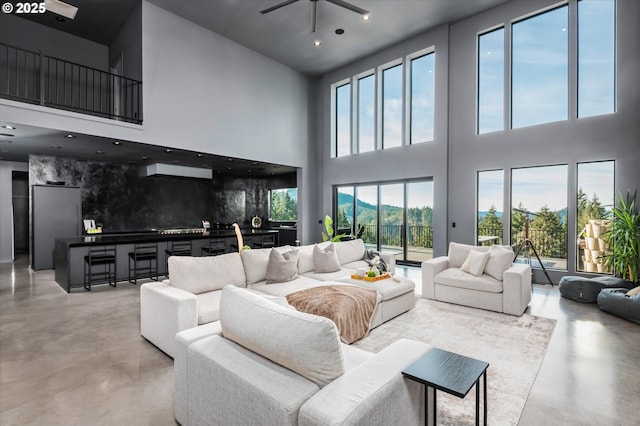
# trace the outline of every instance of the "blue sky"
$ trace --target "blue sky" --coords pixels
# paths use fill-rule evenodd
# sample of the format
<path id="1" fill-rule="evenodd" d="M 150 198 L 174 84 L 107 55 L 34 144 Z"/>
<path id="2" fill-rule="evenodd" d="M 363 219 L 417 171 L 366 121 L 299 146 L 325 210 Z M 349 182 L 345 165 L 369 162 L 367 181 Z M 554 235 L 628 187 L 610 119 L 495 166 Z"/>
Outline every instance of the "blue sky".
<path id="1" fill-rule="evenodd" d="M 512 169 L 512 203 L 516 208 L 521 201 L 529 211 L 538 212 L 542 206 L 546 206 L 553 210 L 559 210 L 567 206 L 567 194 L 568 166 L 564 165 L 555 166 Z M 614 191 L 614 162 L 609 161 L 582 163 L 578 164 L 577 175 L 577 186 L 583 190 L 591 200 L 595 193 L 602 204 L 609 205 L 613 203 Z M 504 172 L 500 170 L 479 172 L 478 181 L 478 211 L 488 211 L 491 205 L 495 205 L 497 211 L 504 212 L 503 204 Z"/>

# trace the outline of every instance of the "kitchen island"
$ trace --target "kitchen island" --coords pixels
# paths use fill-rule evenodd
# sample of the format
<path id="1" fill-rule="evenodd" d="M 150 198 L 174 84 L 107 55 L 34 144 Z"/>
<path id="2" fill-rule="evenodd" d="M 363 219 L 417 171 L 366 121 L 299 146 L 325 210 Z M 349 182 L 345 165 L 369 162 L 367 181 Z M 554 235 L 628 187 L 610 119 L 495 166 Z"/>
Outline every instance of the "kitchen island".
<path id="1" fill-rule="evenodd" d="M 157 244 L 157 264 L 159 276 L 167 275 L 166 264 L 167 257 L 165 252 L 173 242 L 180 242 L 191 241 L 191 256 L 201 256 L 204 248 L 209 246 L 209 240 L 223 240 L 226 252 L 236 251 L 237 241 L 234 229 L 223 229 L 206 231 L 202 229 L 174 229 L 176 230 L 152 231 L 114 234 L 96 234 L 78 237 L 56 239 L 54 252 L 55 278 L 56 282 L 67 292 L 77 288 L 83 289 L 84 275 L 84 257 L 88 255 L 90 249 L 107 246 L 116 248 L 116 276 L 118 282 L 128 280 L 129 272 L 129 252 L 133 252 L 136 244 Z M 248 229 L 242 229 L 244 245 L 259 246 L 266 242 L 273 241 L 273 245 L 279 245 L 278 230 Z"/>

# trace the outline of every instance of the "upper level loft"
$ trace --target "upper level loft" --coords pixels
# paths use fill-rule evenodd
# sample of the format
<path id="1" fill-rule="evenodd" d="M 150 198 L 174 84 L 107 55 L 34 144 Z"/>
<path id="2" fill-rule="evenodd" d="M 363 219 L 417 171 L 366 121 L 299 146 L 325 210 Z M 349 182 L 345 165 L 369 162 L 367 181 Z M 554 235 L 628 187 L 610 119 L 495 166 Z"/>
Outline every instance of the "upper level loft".
<path id="1" fill-rule="evenodd" d="M 91 115 L 138 124 L 142 124 L 142 82 L 119 75 L 6 44 L 0 42 L 0 97 L 60 109 L 68 110 Z"/>

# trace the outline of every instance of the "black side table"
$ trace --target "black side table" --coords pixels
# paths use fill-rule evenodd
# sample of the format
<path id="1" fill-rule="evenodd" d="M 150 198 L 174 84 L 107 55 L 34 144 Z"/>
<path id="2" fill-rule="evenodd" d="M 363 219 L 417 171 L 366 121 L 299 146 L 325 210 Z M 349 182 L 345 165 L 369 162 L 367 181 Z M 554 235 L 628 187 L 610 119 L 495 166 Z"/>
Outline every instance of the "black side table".
<path id="1" fill-rule="evenodd" d="M 432 348 L 421 357 L 402 371 L 403 376 L 425 385 L 425 425 L 428 425 L 428 387 L 434 387 L 433 410 L 433 424 L 437 425 L 436 391 L 440 390 L 464 399 L 474 384 L 476 388 L 476 425 L 479 425 L 479 385 L 480 377 L 483 377 L 484 411 L 484 425 L 487 425 L 487 394 L 486 371 L 489 363 L 436 348 Z"/>

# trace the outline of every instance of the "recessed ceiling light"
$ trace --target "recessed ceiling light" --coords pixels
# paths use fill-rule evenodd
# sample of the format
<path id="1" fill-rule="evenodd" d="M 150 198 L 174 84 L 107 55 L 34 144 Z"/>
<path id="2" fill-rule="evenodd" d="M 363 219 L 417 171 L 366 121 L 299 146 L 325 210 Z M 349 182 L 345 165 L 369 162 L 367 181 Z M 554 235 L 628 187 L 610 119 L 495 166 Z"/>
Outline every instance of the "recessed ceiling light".
<path id="1" fill-rule="evenodd" d="M 112 144 L 117 145 L 122 145 L 122 142 L 117 140 L 116 140 L 112 142 L 114 143 Z"/>
<path id="2" fill-rule="evenodd" d="M 232 170 L 232 167 L 227 167 L 228 170 Z"/>
<path id="3" fill-rule="evenodd" d="M 98 155 L 104 154 L 104 151 L 100 150 L 96 150 L 96 154 L 100 154 Z"/>
<path id="4" fill-rule="evenodd" d="M 165 153 L 172 153 L 173 151 L 172 149 L 168 148 L 166 150 L 165 148 Z"/>
<path id="5" fill-rule="evenodd" d="M 60 16 L 56 16 L 55 19 L 59 22 L 64 23 L 62 22 L 66 22 L 66 19 Z"/>
<path id="6" fill-rule="evenodd" d="M 232 162 L 234 160 L 232 158 L 228 158 L 227 160 L 228 162 Z"/>
<path id="7" fill-rule="evenodd" d="M 17 129 L 16 128 L 10 125 L 3 125 L 0 127 L 11 130 Z"/>
<path id="8" fill-rule="evenodd" d="M 335 34 L 340 35 L 344 34 L 344 29 L 340 28 L 339 28 L 335 30 Z"/>
<path id="9" fill-rule="evenodd" d="M 68 138 L 76 138 L 76 136 L 72 134 L 66 134 L 65 137 Z"/>
<path id="10" fill-rule="evenodd" d="M 253 171 L 250 169 L 248 169 L 248 172 L 250 173 Z"/>
<path id="11" fill-rule="evenodd" d="M 313 43 L 314 47 L 320 47 L 321 45 L 321 41 L 319 40 L 315 40 Z"/>
<path id="12" fill-rule="evenodd" d="M 367 21 L 371 20 L 370 19 L 370 14 L 365 14 L 363 15 L 362 16 L 362 20 Z"/>
<path id="13" fill-rule="evenodd" d="M 201 153 L 199 153 L 198 152 L 197 157 L 202 157 L 205 155 Z"/>

